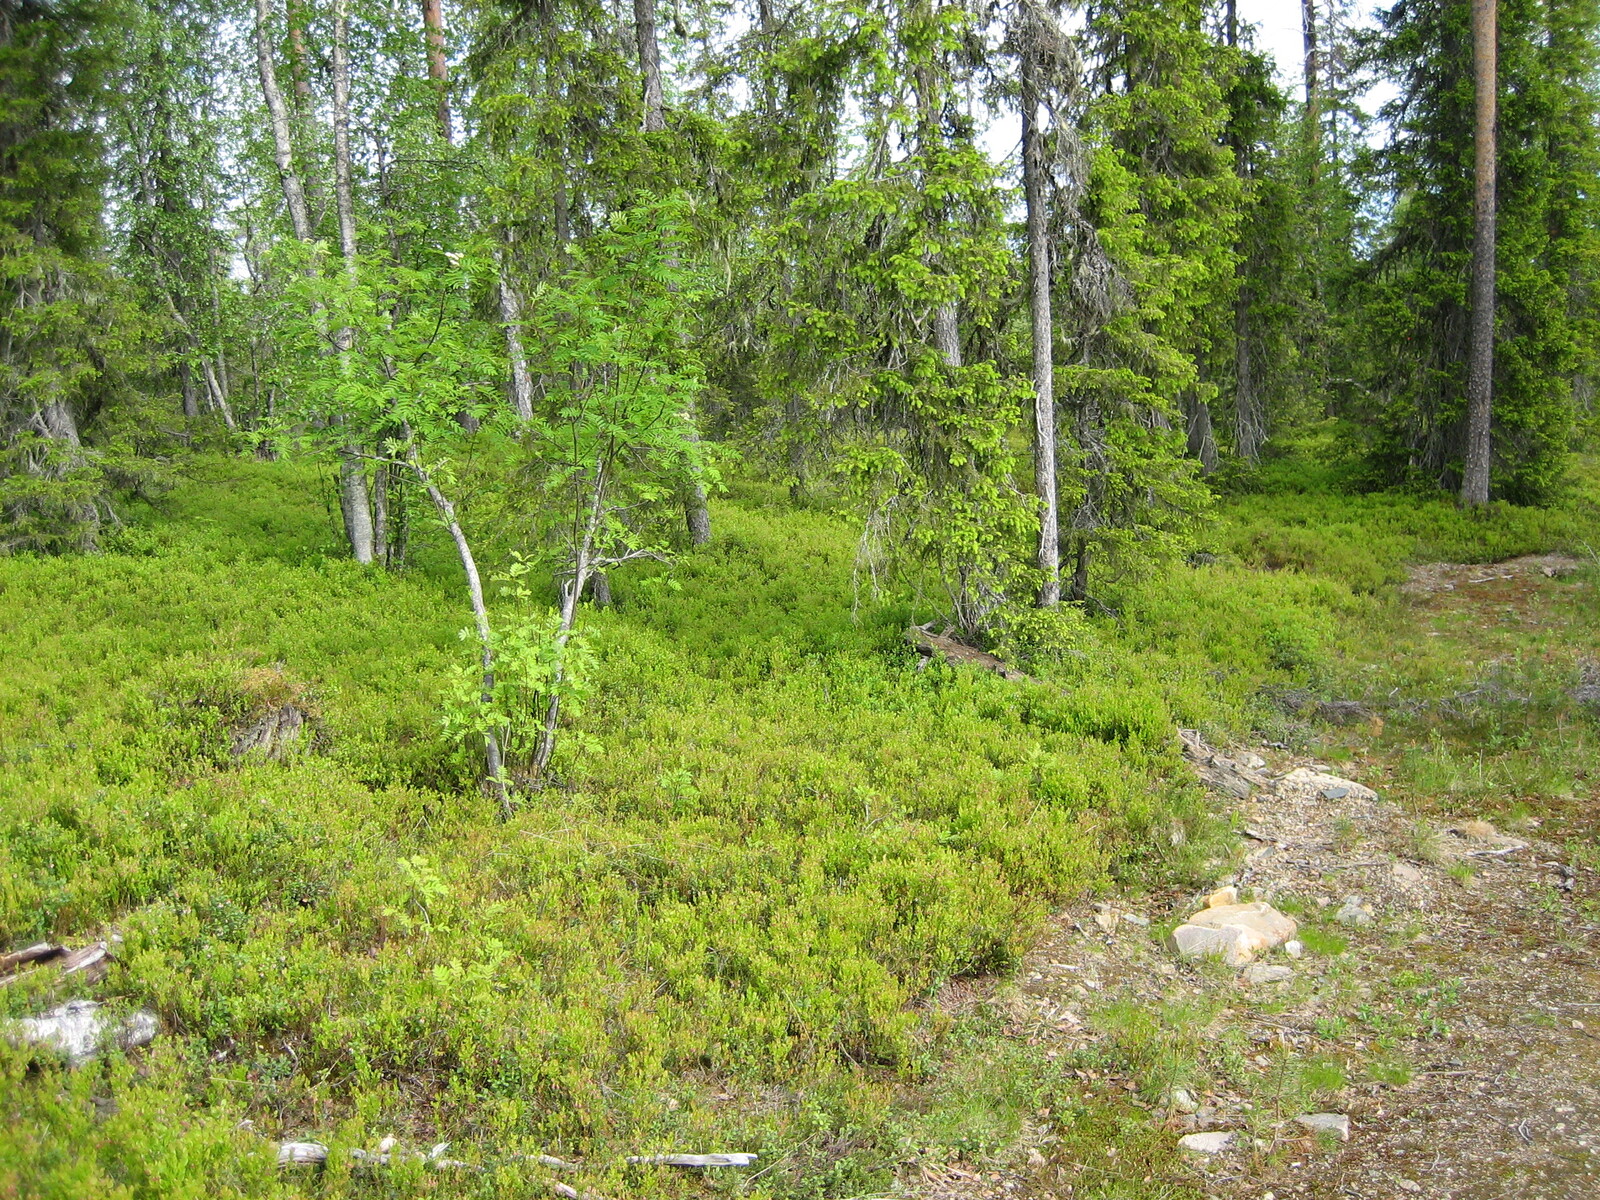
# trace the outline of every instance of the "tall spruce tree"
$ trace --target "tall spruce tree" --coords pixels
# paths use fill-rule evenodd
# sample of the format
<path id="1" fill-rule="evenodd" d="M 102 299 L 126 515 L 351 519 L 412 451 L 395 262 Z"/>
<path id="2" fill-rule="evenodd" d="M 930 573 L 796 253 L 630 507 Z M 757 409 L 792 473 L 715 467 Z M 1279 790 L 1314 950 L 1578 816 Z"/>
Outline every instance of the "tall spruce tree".
<path id="1" fill-rule="evenodd" d="M 108 3 L 0 0 L 0 550 L 92 548 L 112 514 L 106 456 L 85 441 L 113 395 L 144 330 L 143 318 L 130 306 L 110 268 L 104 228 L 105 164 L 102 125 L 108 98 L 105 82 L 120 11 Z"/>

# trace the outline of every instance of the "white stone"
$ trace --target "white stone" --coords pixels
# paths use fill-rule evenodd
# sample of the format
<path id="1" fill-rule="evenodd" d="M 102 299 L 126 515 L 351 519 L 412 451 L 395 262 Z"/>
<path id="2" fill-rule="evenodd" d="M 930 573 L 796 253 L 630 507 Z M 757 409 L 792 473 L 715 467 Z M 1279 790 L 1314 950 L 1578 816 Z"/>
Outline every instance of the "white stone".
<path id="1" fill-rule="evenodd" d="M 1374 790 L 1354 781 L 1302 767 L 1291 772 L 1275 783 L 1275 789 L 1280 796 L 1292 800 L 1375 802 L 1378 797 Z"/>
<path id="2" fill-rule="evenodd" d="M 1143 916 L 1132 913 L 1123 913 L 1121 916 L 1122 920 L 1139 927 L 1148 927 L 1150 923 L 1149 919 Z"/>
<path id="3" fill-rule="evenodd" d="M 1191 1114 L 1197 1112 L 1199 1106 L 1197 1101 L 1190 1092 L 1184 1089 L 1174 1089 L 1169 1098 L 1170 1105 L 1176 1112 Z"/>
<path id="4" fill-rule="evenodd" d="M 1315 1134 L 1325 1133 L 1334 1135 L 1342 1142 L 1348 1142 L 1350 1138 L 1350 1121 L 1348 1116 L 1343 1114 L 1320 1113 L 1303 1115 L 1296 1118 L 1296 1122 L 1304 1128 Z"/>
<path id="5" fill-rule="evenodd" d="M 1355 926 L 1365 926 L 1373 924 L 1375 917 L 1373 909 L 1357 895 L 1351 895 L 1344 900 L 1334 919 L 1343 924 Z"/>
<path id="6" fill-rule="evenodd" d="M 1232 1132 L 1218 1131 L 1188 1134 L 1178 1139 L 1178 1145 L 1182 1150 L 1203 1154 L 1216 1154 L 1225 1150 L 1234 1142 L 1235 1136 Z"/>
<path id="7" fill-rule="evenodd" d="M 1228 905 L 1234 905 L 1238 903 L 1238 888 L 1230 885 L 1218 889 L 1206 897 L 1204 901 L 1206 907 L 1213 908 Z"/>
<path id="8" fill-rule="evenodd" d="M 148 1044 L 159 1033 L 159 1021 L 153 1012 L 140 1010 L 119 1021 L 103 1013 L 99 1001 L 73 1000 L 35 1018 L 23 1018 L 5 1022 L 4 1029 L 6 1038 L 17 1046 L 35 1046 L 58 1054 L 71 1067 L 78 1067 L 94 1058 L 110 1044 L 127 1049 Z"/>
<path id="9" fill-rule="evenodd" d="M 1294 977 L 1294 970 L 1286 965 L 1254 963 L 1246 967 L 1243 975 L 1244 981 L 1251 985 L 1261 985 L 1286 981 Z"/>
<path id="10" fill-rule="evenodd" d="M 1298 960 L 1304 955 L 1304 944 L 1297 939 L 1292 939 L 1284 943 L 1283 947 L 1284 951 L 1290 958 Z"/>

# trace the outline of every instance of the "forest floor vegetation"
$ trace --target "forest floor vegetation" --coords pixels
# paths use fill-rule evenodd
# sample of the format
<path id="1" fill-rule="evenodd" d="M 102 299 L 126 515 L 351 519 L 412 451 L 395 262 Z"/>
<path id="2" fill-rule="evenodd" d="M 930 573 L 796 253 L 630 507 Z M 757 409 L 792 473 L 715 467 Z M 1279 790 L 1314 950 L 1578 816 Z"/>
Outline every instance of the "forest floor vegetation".
<path id="1" fill-rule="evenodd" d="M 1437 876 L 1438 896 L 1480 896 L 1438 852 L 1444 824 L 1473 817 L 1559 845 L 1573 875 L 1497 862 L 1472 875 L 1527 872 L 1527 929 L 1571 947 L 1524 965 L 1549 979 L 1589 938 L 1596 728 L 1585 688 L 1596 655 L 1592 507 L 1460 515 L 1446 502 L 1287 488 L 1224 499 L 1215 547 L 1195 564 L 1107 581 L 1108 613 L 1017 622 L 996 649 L 1031 675 L 1026 683 L 920 661 L 903 630 L 939 615 L 935 591 L 857 592 L 851 520 L 744 481 L 715 509 L 717 539 L 676 563 L 618 572 L 615 607 L 586 615 L 599 670 L 556 755 L 555 780 L 503 823 L 477 786 L 474 754 L 443 735 L 439 697 L 467 649 L 448 544 L 420 525 L 406 573 L 365 570 L 343 560 L 315 476 L 296 466 L 211 459 L 169 495 L 139 511 L 101 556 L 0 559 L 0 928 L 8 950 L 47 938 L 74 945 L 116 935 L 111 969 L 92 986 L 39 968 L 0 988 L 0 1017 L 26 1016 L 78 995 L 158 1014 L 163 1033 L 149 1046 L 68 1071 L 0 1042 L 0 1190 L 39 1196 L 549 1195 L 557 1183 L 601 1196 L 877 1196 L 923 1187 L 1112 1196 L 1200 1195 L 1219 1186 L 1181 1156 L 1157 1103 L 1173 1087 L 1280 1088 L 1396 1106 L 1446 1053 L 1427 1040 L 1474 968 L 1433 960 L 1386 972 L 1362 1053 L 1250 1043 L 1253 1017 L 1228 1026 L 1234 981 L 1175 967 L 1188 997 L 1153 1008 L 1062 995 L 1066 1042 L 1038 1036 L 1018 1005 L 1094 899 L 1151 914 L 1239 869 L 1235 813 L 1202 792 L 1180 759 L 1176 728 L 1359 776 L 1401 807 L 1379 836 L 1355 821 L 1330 828 L 1356 858 L 1395 855 Z M 1579 567 L 1403 597 L 1408 562 L 1487 562 L 1557 551 Z M 1307 940 L 1333 1020 L 1379 958 L 1332 930 Z M 630 1154 L 755 1152 L 754 1165 L 693 1171 L 626 1162 Z M 423 1151 L 444 1141 L 459 1169 L 352 1158 L 388 1138 Z M 304 724 L 271 755 L 241 738 L 289 705 Z M 277 1145 L 307 1139 L 331 1148 L 325 1171 L 278 1169 Z M 467 508 L 488 546 L 516 539 L 487 495 Z M 1410 917 L 1383 917 L 1383 953 L 1411 953 Z M 1316 703 L 1340 700 L 1368 714 L 1342 726 L 1318 720 Z M 1221 1020 L 1225 1053 L 1210 1059 L 1199 1033 Z M 1537 952 L 1521 942 L 1481 947 L 1508 962 Z M 1290 1014 L 1309 979 L 1265 1000 Z M 1116 945 L 1158 933 L 1124 922 Z"/>

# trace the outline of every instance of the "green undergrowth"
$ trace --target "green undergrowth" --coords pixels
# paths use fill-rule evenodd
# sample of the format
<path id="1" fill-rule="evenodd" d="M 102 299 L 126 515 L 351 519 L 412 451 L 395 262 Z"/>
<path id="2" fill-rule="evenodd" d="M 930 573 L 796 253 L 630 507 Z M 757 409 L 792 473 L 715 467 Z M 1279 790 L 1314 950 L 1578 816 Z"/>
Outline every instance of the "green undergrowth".
<path id="1" fill-rule="evenodd" d="M 1321 561 L 1274 573 L 1228 559 L 1123 583 L 1110 616 L 1019 617 L 1001 646 L 1035 677 L 1029 684 L 920 662 L 902 637 L 906 623 L 936 615 L 913 597 L 858 595 L 850 569 L 858 531 L 842 516 L 785 506 L 763 485 L 743 483 L 715 510 L 716 540 L 673 566 L 616 575 L 617 606 L 585 616 L 599 662 L 595 692 L 557 756 L 555 780 L 503 824 L 473 782 L 476 760 L 444 737 L 440 690 L 468 650 L 458 573 L 438 532 L 418 523 L 407 572 L 366 571 L 340 559 L 324 480 L 292 464 L 200 459 L 184 485 L 134 517 L 104 555 L 0 560 L 0 931 L 6 946 L 118 934 L 115 969 L 97 988 L 26 982 L 0 990 L 0 1015 L 22 1015 L 74 994 L 157 1011 L 165 1032 L 152 1048 L 67 1074 L 0 1045 L 0 1193 L 38 1195 L 548 1194 L 549 1178 L 517 1155 L 543 1151 L 580 1159 L 600 1194 L 850 1196 L 882 1192 L 905 1160 L 1001 1154 L 1058 1086 L 1045 1062 L 1012 1063 L 1004 1037 L 938 1004 L 947 980 L 1008 972 L 1052 906 L 1096 889 L 1192 875 L 1217 829 L 1176 757 L 1175 725 L 1221 737 L 1282 722 L 1262 689 L 1308 686 L 1337 672 L 1383 604 Z M 343 1157 L 388 1135 L 483 1167 L 451 1178 L 403 1167 L 369 1179 Z M 624 1155 L 671 1150 L 758 1150 L 758 1165 L 705 1178 L 623 1165 Z M 233 754 L 241 731 L 291 703 L 307 724 L 282 761 Z M 335 1147 L 325 1176 L 275 1172 L 271 1154 L 281 1138 L 317 1138 Z M 515 543 L 487 502 L 469 507 L 492 565 Z M 1263 520 L 1246 497 L 1232 509 L 1236 527 Z"/>

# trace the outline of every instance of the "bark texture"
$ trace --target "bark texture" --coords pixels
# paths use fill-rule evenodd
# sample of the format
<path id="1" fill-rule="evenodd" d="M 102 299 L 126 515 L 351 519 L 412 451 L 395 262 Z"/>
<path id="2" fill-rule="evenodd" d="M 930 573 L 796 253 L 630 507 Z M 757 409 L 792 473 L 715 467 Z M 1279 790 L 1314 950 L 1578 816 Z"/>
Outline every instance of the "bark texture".
<path id="1" fill-rule="evenodd" d="M 1495 0 L 1473 0 L 1472 19 L 1475 90 L 1475 162 L 1474 239 L 1472 260 L 1470 338 L 1467 389 L 1467 439 L 1461 491 L 1461 504 L 1471 507 L 1487 504 L 1490 489 L 1492 390 L 1496 293 L 1496 189 L 1497 13 Z"/>

